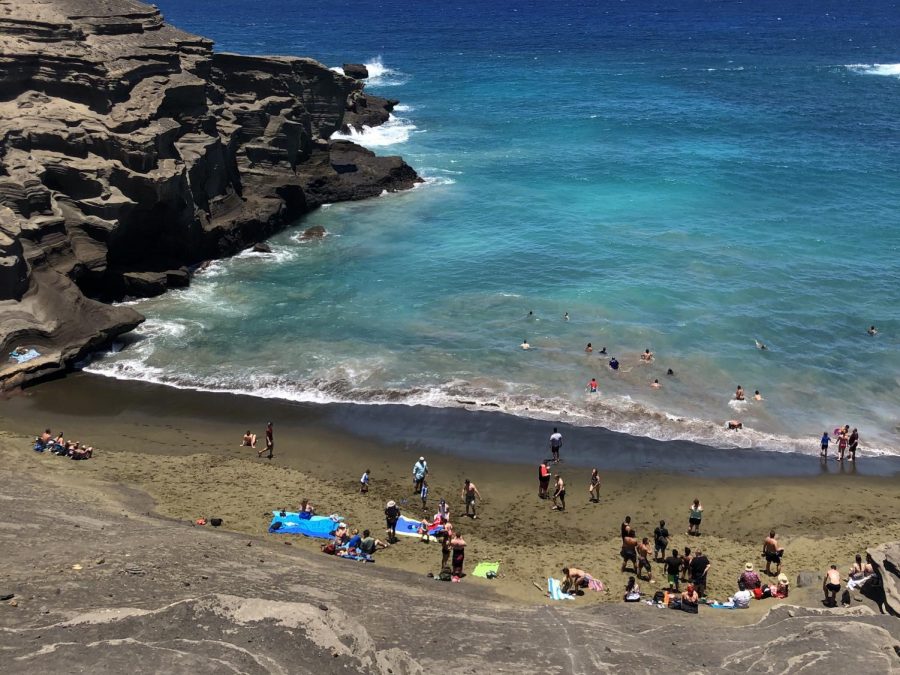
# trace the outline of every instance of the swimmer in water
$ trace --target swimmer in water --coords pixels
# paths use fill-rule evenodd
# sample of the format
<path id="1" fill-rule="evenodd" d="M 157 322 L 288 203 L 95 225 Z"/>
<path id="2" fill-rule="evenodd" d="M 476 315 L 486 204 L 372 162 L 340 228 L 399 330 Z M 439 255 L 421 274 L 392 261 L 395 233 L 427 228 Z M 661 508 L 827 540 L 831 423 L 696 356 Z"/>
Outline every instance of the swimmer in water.
<path id="1" fill-rule="evenodd" d="M 645 349 L 645 351 L 641 356 L 641 360 L 649 363 L 653 361 L 654 357 L 653 353 L 648 349 Z"/>
<path id="2" fill-rule="evenodd" d="M 667 371 L 667 376 L 674 376 L 675 374 L 673 370 L 674 369 L 669 368 Z"/>
<path id="3" fill-rule="evenodd" d="M 735 395 L 735 400 L 739 401 L 743 401 L 745 400 L 745 396 L 743 388 L 739 385 L 738 384 Z"/>
<path id="4" fill-rule="evenodd" d="M 871 325 L 868 329 L 867 331 L 868 335 L 873 336 L 877 335 L 878 331 L 874 325 Z"/>
<path id="5" fill-rule="evenodd" d="M 755 339 L 755 345 L 757 349 L 762 350 L 766 350 L 768 349 L 766 345 L 757 339 L 756 341 Z"/>
<path id="6" fill-rule="evenodd" d="M 520 345 L 523 350 L 527 350 L 530 349 L 530 345 L 527 340 L 527 338 L 523 338 L 523 341 L 521 345 Z"/>
<path id="7" fill-rule="evenodd" d="M 587 353 L 592 353 L 593 351 L 592 343 L 588 342 L 584 350 Z"/>
<path id="8" fill-rule="evenodd" d="M 607 350 L 605 346 L 603 347 L 602 347 L 598 353 L 601 355 L 605 355 L 607 354 Z"/>
<path id="9" fill-rule="evenodd" d="M 660 384 L 658 379 L 654 379 L 653 383 L 651 385 L 652 388 L 657 389 L 661 388 L 661 384 Z"/>
<path id="10" fill-rule="evenodd" d="M 567 321 L 571 320 L 570 319 L 568 312 L 565 312 L 564 316 L 564 320 Z"/>
<path id="11" fill-rule="evenodd" d="M 595 378 L 592 378 L 590 381 L 588 386 L 591 393 L 597 393 L 598 384 Z"/>
<path id="12" fill-rule="evenodd" d="M 730 430 L 739 430 L 743 428 L 743 426 L 741 422 L 737 420 L 729 420 L 726 424 L 726 428 Z"/>
<path id="13" fill-rule="evenodd" d="M 755 390 L 754 396 L 754 400 L 758 401 L 762 401 L 764 400 L 759 390 Z"/>
<path id="14" fill-rule="evenodd" d="M 609 361 L 609 366 L 612 370 L 617 371 L 619 368 L 619 363 L 615 357 L 612 357 Z"/>

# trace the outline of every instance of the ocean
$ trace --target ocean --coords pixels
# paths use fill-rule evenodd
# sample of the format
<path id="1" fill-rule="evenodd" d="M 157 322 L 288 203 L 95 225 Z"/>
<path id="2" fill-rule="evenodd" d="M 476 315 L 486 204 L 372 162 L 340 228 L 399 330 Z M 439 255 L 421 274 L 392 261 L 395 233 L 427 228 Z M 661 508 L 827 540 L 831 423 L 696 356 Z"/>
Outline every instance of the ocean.
<path id="1" fill-rule="evenodd" d="M 466 407 L 605 428 L 658 439 L 688 439 L 711 445 L 816 454 L 821 433 L 847 423 L 860 429 L 862 454 L 900 454 L 900 13 L 897 2 L 620 2 L 586 1 L 408 2 L 155 0 L 171 23 L 214 39 L 220 51 L 310 56 L 332 67 L 364 61 L 372 74 L 367 90 L 402 101 L 389 124 L 353 137 L 380 154 L 401 154 L 427 181 L 413 191 L 316 210 L 271 240 L 273 255 L 246 253 L 213 264 L 186 289 L 133 303 L 149 319 L 137 332 L 85 368 L 107 376 L 301 401 L 381 403 Z M 312 225 L 323 225 L 329 234 L 321 241 L 299 242 L 296 235 Z M 738 384 L 764 401 L 733 401 Z M 649 365 L 638 357 L 648 347 L 656 356 Z M 741 420 L 744 430 L 726 431 L 730 419 Z M 606 365 L 610 355 L 622 364 L 616 373 Z M 599 393 L 586 389 L 592 376 L 598 379 Z"/>

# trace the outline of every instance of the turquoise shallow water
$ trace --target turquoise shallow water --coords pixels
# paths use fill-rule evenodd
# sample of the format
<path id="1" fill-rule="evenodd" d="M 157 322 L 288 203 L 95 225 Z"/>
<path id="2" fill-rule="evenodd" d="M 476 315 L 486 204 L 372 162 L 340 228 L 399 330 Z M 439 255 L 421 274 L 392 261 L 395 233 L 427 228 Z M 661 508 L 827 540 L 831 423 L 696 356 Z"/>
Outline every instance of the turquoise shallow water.
<path id="1" fill-rule="evenodd" d="M 900 198 L 900 13 L 893 1 L 848 8 L 836 3 L 798 3 L 788 11 L 774 3 L 587 3 L 383 3 L 363 7 L 346 3 L 257 3 L 159 0 L 169 20 L 215 39 L 222 50 L 310 55 L 331 66 L 355 60 L 373 64 L 372 92 L 403 100 L 394 121 L 357 139 L 381 153 L 401 154 L 429 180 L 412 192 L 322 208 L 273 240 L 275 256 L 248 254 L 217 263 L 188 289 L 137 304 L 150 319 L 125 349 L 95 362 L 89 369 L 109 375 L 303 400 L 421 403 L 481 407 L 486 402 L 523 415 L 562 419 L 661 438 L 690 438 L 712 443 L 817 452 L 817 434 L 845 422 L 858 427 L 868 451 L 900 453 L 899 230 Z M 737 384 L 761 391 L 766 401 L 736 406 L 730 400 Z M 602 357 L 583 353 L 587 341 L 616 355 L 624 366 L 614 375 Z M 311 224 L 323 224 L 331 234 L 320 242 L 300 243 L 295 234 Z M 729 418 L 741 419 L 749 429 L 731 434 L 721 428 Z M 654 365 L 641 364 L 637 354 L 648 346 L 658 355 Z M 584 390 L 592 375 L 599 379 L 600 395 Z M 864 330 L 873 322 L 881 332 L 873 339 Z M 534 349 L 518 349 L 524 337 Z"/>

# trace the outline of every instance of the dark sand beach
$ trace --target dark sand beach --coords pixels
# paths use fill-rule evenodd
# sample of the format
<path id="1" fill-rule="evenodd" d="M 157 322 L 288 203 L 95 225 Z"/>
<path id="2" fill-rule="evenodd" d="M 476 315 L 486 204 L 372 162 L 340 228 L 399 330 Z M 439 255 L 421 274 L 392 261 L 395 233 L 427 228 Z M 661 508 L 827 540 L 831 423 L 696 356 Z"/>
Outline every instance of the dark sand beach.
<path id="1" fill-rule="evenodd" d="M 292 536 L 265 534 L 272 509 L 293 508 L 308 497 L 320 513 L 340 513 L 353 526 L 382 535 L 384 502 L 394 498 L 410 518 L 433 514 L 441 496 L 450 504 L 452 519 L 467 541 L 467 571 L 481 560 L 501 561 L 501 578 L 493 582 L 467 577 L 463 583 L 489 584 L 503 595 L 525 602 L 542 601 L 536 587 L 567 564 L 588 570 L 607 585 L 607 593 L 587 593 L 579 603 L 618 600 L 628 575 L 620 573 L 619 525 L 625 515 L 631 515 L 639 537 L 650 536 L 659 519 L 668 521 L 672 547 L 702 547 L 712 560 L 708 595 L 724 600 L 735 590 L 736 578 L 748 560 L 759 568 L 762 540 L 772 527 L 787 550 L 783 568 L 793 580 L 799 570 L 823 571 L 832 561 L 844 568 L 868 546 L 900 537 L 900 525 L 890 516 L 900 504 L 895 459 L 861 457 L 859 467 L 795 454 L 716 449 L 685 442 L 661 443 L 596 429 L 559 426 L 564 435 L 563 462 L 556 467 L 568 484 L 567 512 L 551 512 L 549 502 L 537 499 L 537 465 L 544 456 L 552 423 L 516 418 L 501 413 L 399 406 L 317 405 L 183 390 L 79 374 L 28 390 L 0 403 L 0 425 L 7 433 L 3 443 L 5 460 L 31 470 L 78 474 L 139 488 L 154 497 L 158 514 L 182 520 L 218 516 L 226 528 L 316 550 L 318 542 Z M 403 537 L 399 543 L 377 554 L 378 564 L 424 574 L 439 571 L 440 547 Z M 77 462 L 31 452 L 29 439 L 46 426 L 99 448 L 94 460 Z M 261 437 L 267 420 L 275 424 L 275 457 L 270 462 L 239 443 L 247 427 Z M 410 469 L 420 454 L 429 460 L 430 501 L 426 515 L 413 492 Z M 476 521 L 463 518 L 460 491 L 464 478 L 474 480 L 484 498 Z M 698 496 L 705 506 L 701 538 L 686 536 L 688 506 Z M 600 468 L 602 483 L 600 504 L 588 504 L 589 466 Z M 372 470 L 372 489 L 366 496 L 358 493 L 358 479 L 366 467 Z M 819 589 L 796 589 L 791 598 L 817 603 Z M 655 584 L 642 584 L 650 593 L 661 585 L 662 567 L 654 565 Z"/>

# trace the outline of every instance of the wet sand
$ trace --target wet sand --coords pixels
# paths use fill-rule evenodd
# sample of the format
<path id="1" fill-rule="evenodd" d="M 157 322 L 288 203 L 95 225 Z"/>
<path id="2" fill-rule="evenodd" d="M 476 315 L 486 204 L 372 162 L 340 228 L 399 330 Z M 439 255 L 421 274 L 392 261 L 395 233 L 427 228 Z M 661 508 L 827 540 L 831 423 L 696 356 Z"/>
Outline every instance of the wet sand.
<path id="1" fill-rule="evenodd" d="M 723 600 L 735 590 L 735 581 L 747 561 L 759 567 L 762 541 L 772 527 L 787 550 L 783 569 L 793 580 L 803 568 L 821 573 L 832 561 L 844 568 L 869 545 L 900 538 L 900 524 L 891 517 L 900 504 L 896 459 L 861 457 L 858 467 L 829 462 L 823 467 L 816 457 L 742 450 L 719 450 L 685 442 L 661 443 L 600 430 L 559 426 L 564 435 L 563 462 L 557 467 L 568 483 L 568 511 L 551 512 L 549 502 L 537 499 L 537 465 L 544 456 L 552 423 L 520 419 L 499 413 L 390 406 L 316 405 L 178 390 L 81 374 L 45 384 L 0 403 L 2 458 L 37 472 L 52 472 L 70 480 L 80 475 L 140 487 L 155 498 L 159 514 L 183 520 L 219 516 L 227 528 L 315 550 L 319 542 L 293 536 L 265 534 L 273 508 L 295 507 L 302 497 L 310 498 L 320 513 L 341 513 L 351 525 L 383 537 L 385 501 L 395 498 L 408 517 L 423 515 L 420 499 L 412 494 L 411 467 L 420 453 L 428 458 L 430 494 L 427 516 L 433 514 L 441 496 L 449 502 L 454 523 L 468 541 L 466 569 L 483 560 L 501 561 L 501 578 L 492 582 L 467 576 L 463 583 L 488 584 L 502 594 L 526 602 L 543 601 L 536 587 L 566 564 L 586 569 L 608 585 L 608 593 L 588 593 L 577 603 L 618 600 L 628 575 L 620 573 L 619 523 L 630 514 L 639 536 L 649 536 L 660 518 L 668 520 L 672 547 L 702 547 L 712 559 L 708 595 Z M 377 554 L 378 563 L 422 573 L 439 571 L 440 547 L 403 537 L 399 543 Z M 46 426 L 101 449 L 93 461 L 77 462 L 31 452 L 29 438 Z M 241 435 L 249 427 L 261 437 L 267 420 L 275 422 L 275 459 L 258 459 L 255 450 L 239 447 Z M 461 484 L 468 476 L 484 496 L 477 521 L 462 518 Z M 705 504 L 702 537 L 687 537 L 687 509 L 695 495 Z M 588 504 L 587 484 L 592 464 L 601 469 L 601 503 Z M 820 592 L 817 588 L 795 590 L 791 599 L 817 603 Z M 373 470 L 370 494 L 358 494 L 358 479 L 365 468 Z M 662 578 L 662 567 L 654 565 L 655 578 Z M 769 606 L 759 601 L 752 614 Z M 651 592 L 662 584 L 643 583 Z"/>

